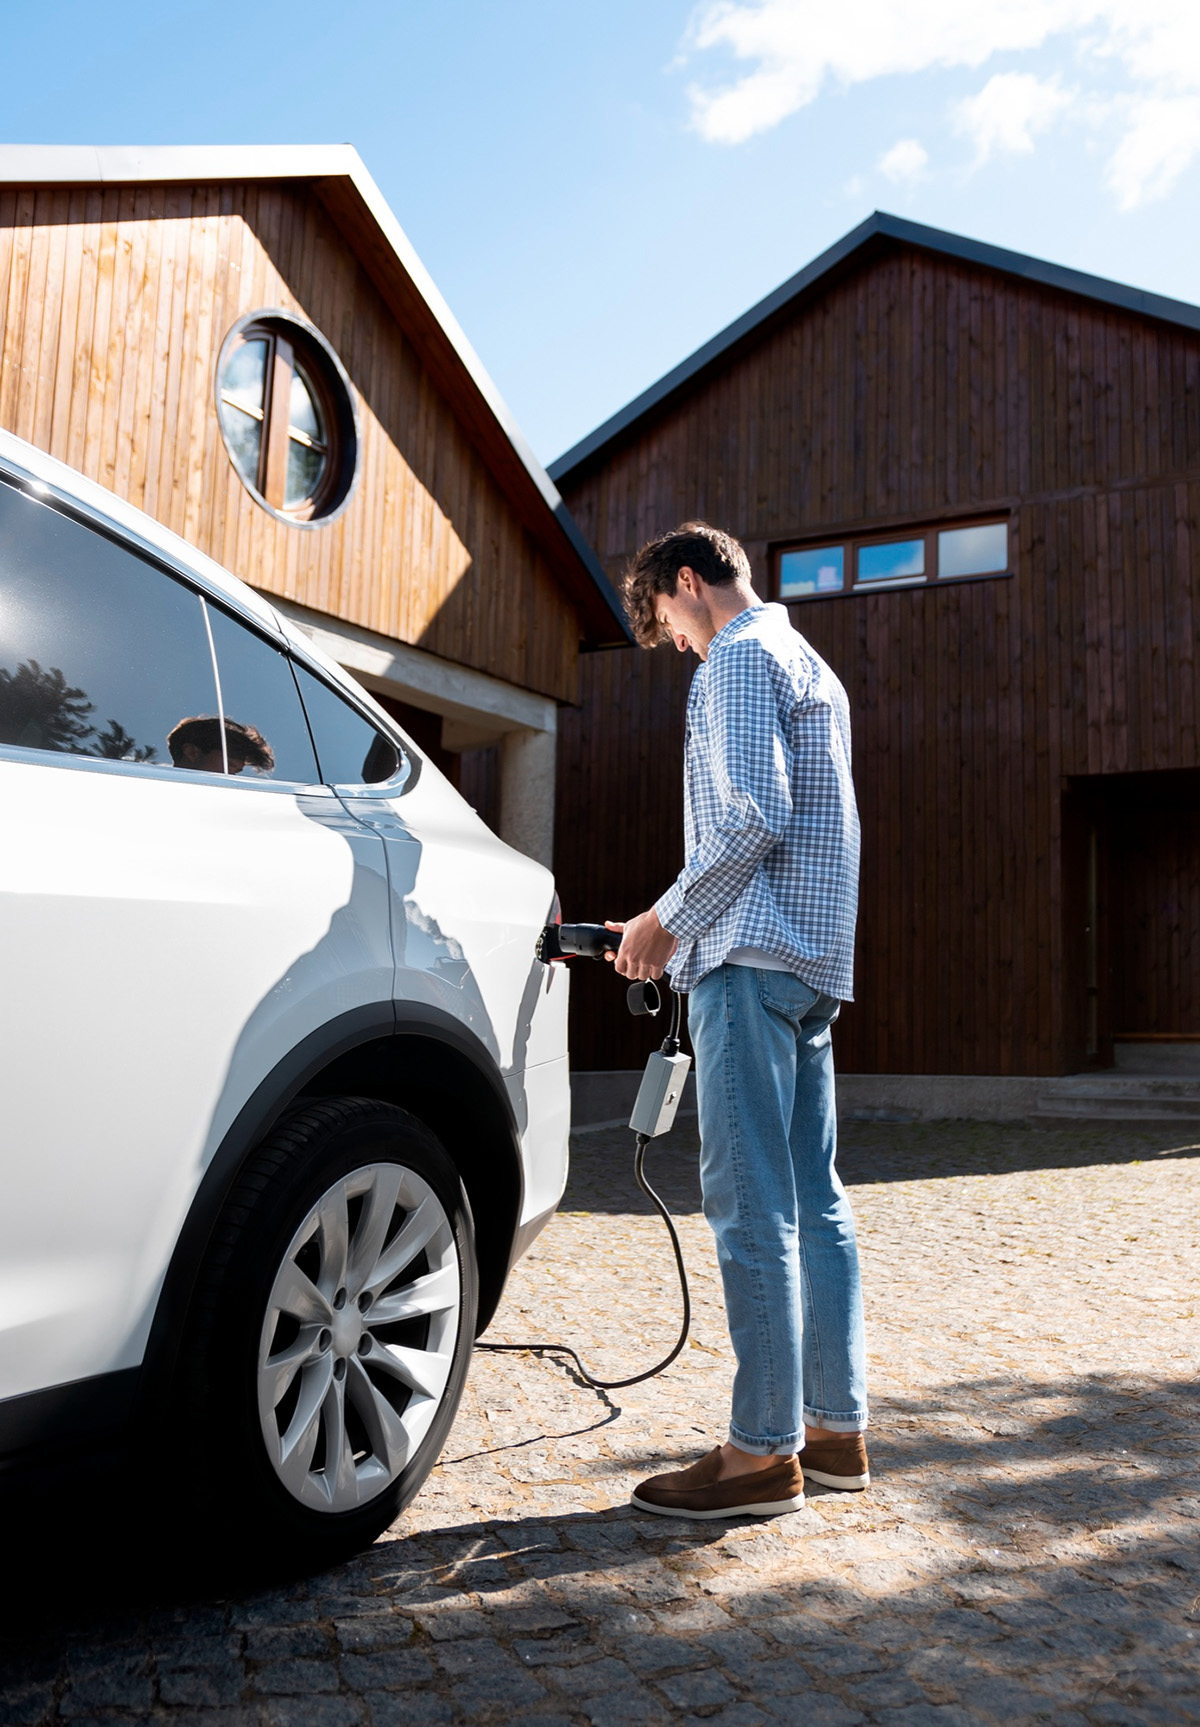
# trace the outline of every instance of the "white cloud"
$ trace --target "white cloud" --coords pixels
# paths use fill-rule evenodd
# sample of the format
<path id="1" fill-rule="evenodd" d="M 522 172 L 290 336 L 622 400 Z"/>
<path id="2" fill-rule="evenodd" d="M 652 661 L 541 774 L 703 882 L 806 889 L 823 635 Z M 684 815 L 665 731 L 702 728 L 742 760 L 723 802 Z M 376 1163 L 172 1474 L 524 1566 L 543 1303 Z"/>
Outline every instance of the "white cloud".
<path id="1" fill-rule="evenodd" d="M 1073 96 L 1060 89 L 1056 78 L 1042 80 L 1030 73 L 1001 73 L 993 76 L 976 95 L 954 105 L 953 116 L 956 127 L 973 141 L 977 162 L 984 162 L 998 152 L 1030 154 L 1034 148 L 1034 135 L 1048 129 L 1064 110 L 1072 106 Z"/>
<path id="2" fill-rule="evenodd" d="M 928 153 L 917 139 L 901 139 L 879 159 L 878 168 L 893 183 L 910 183 L 919 178 L 928 164 Z"/>
<path id="3" fill-rule="evenodd" d="M 721 90 L 691 89 L 694 124 L 713 142 L 737 143 L 770 127 L 816 98 L 827 81 L 850 85 L 889 74 L 918 72 L 932 67 L 977 66 L 998 51 L 1038 48 L 1054 30 L 1085 22 L 1098 13 L 1102 0 L 993 0 L 987 11 L 965 8 L 960 0 L 861 0 L 854 6 L 829 6 L 826 0 L 718 0 L 701 8 L 690 27 L 691 46 L 697 51 L 725 47 L 740 61 L 756 62 L 754 69 Z"/>
<path id="4" fill-rule="evenodd" d="M 1200 152 L 1200 94 L 1134 101 L 1128 109 L 1126 132 L 1108 164 L 1108 181 L 1122 209 L 1131 209 L 1140 203 L 1164 196 Z"/>
<path id="5" fill-rule="evenodd" d="M 853 5 L 830 6 L 829 0 L 703 0 L 689 26 L 684 52 L 693 59 L 722 50 L 747 69 L 720 85 L 694 84 L 689 91 L 693 126 L 710 142 L 733 145 L 770 129 L 832 86 L 848 87 L 878 78 L 941 69 L 977 69 L 997 54 L 1033 51 L 1052 42 L 1082 81 L 1068 89 L 1028 73 L 1006 71 L 990 78 L 973 97 L 957 105 L 953 118 L 975 143 L 977 162 L 1001 151 L 1029 151 L 1037 134 L 1071 111 L 1093 119 L 1101 108 L 1116 133 L 1107 179 L 1123 208 L 1163 195 L 1200 151 L 1200 4 L 1195 0 L 991 0 L 987 7 L 969 8 L 960 0 L 859 0 Z"/>

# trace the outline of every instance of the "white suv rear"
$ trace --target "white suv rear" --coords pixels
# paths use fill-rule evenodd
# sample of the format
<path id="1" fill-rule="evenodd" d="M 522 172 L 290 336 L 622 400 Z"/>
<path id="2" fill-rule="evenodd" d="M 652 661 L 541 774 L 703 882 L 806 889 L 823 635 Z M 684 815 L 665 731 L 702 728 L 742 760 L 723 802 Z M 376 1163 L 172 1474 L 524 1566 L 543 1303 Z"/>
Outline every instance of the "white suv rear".
<path id="1" fill-rule="evenodd" d="M 508 1268 L 553 1211 L 564 1184 L 569 1113 L 565 969 L 539 964 L 533 946 L 554 899 L 550 874 L 500 842 L 370 697 L 252 591 L 147 518 L 16 439 L 0 433 L 0 1025 L 4 1126 L 0 1150 L 0 1472 L 122 1436 L 167 1458 L 180 1484 L 198 1490 L 224 1522 L 315 1561 L 371 1540 L 415 1493 L 444 1443 L 465 1379 L 473 1339 L 494 1312 Z"/>

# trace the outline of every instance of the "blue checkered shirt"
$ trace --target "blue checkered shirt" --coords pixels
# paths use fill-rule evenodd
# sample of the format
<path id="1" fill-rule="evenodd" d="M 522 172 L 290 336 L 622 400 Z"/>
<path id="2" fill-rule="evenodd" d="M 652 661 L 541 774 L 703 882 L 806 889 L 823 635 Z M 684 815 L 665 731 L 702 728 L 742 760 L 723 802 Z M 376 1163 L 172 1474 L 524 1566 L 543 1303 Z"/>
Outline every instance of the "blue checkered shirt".
<path id="1" fill-rule="evenodd" d="M 752 606 L 721 628 L 694 677 L 688 700 L 685 763 L 685 866 L 655 907 L 662 925 L 679 940 L 668 970 L 675 988 L 686 992 L 737 948 L 752 947 L 776 957 L 814 990 L 845 1000 L 852 999 L 854 934 L 857 905 L 860 829 L 852 780 L 849 709 L 845 691 L 834 673 L 791 625 L 783 605 Z"/>

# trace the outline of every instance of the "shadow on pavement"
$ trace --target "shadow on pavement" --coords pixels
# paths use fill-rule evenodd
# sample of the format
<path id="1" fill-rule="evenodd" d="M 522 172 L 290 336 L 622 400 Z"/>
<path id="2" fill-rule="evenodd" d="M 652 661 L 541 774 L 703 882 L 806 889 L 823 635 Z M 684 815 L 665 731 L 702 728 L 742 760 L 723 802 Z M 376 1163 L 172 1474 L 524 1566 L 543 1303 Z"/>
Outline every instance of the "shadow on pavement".
<path id="1" fill-rule="evenodd" d="M 1200 1157 L 1200 1129 L 1192 1123 L 1103 1126 L 1081 1125 L 1056 1130 L 1003 1123 L 946 1122 L 922 1124 L 849 1123 L 839 1130 L 838 1168 L 846 1185 L 1020 1173 Z M 570 1174 L 562 1211 L 653 1216 L 652 1207 L 635 1186 L 632 1175 L 633 1135 L 619 1127 L 574 1136 Z M 646 1163 L 647 1177 L 674 1212 L 699 1212 L 698 1131 L 694 1119 L 678 1124 L 671 1134 L 651 1144 Z"/>
<path id="2" fill-rule="evenodd" d="M 869 1497 L 833 1496 L 832 1517 L 803 1512 L 779 1525 L 763 1522 L 689 1524 L 628 1511 L 470 1521 L 432 1531 L 394 1532 L 352 1562 L 317 1577 L 261 1583 L 194 1569 L 187 1527 L 161 1506 L 136 1521 L 115 1502 L 78 1508 L 30 1533 L 33 1545 L 5 1540 L 6 1606 L 0 1698 L 62 1698 L 64 1685 L 102 1690 L 118 1660 L 151 1700 L 160 1670 L 176 1672 L 217 1637 L 246 1703 L 255 1703 L 269 1628 L 302 1625 L 332 1657 L 364 1646 L 354 1626 L 381 1612 L 409 1614 L 419 1641 L 486 1635 L 503 1646 L 519 1638 L 525 1666 L 615 1657 L 636 1674 L 655 1665 L 694 1667 L 699 1647 L 730 1689 L 770 1710 L 786 1696 L 820 1694 L 870 1720 L 885 1697 L 942 1707 L 962 1697 L 965 1683 L 983 1714 L 1035 1719 L 1040 1696 L 1050 1718 L 1134 1722 L 1192 1720 L 1199 1697 L 1200 1551 L 1192 1537 L 1200 1510 L 1194 1441 L 1200 1386 L 1190 1379 L 1131 1383 L 1116 1373 L 1023 1390 L 996 1378 L 943 1388 L 946 1394 L 881 1408 L 872 1450 L 876 1485 Z M 0 1702 L 3 1721 L 65 1720 L 72 1711 L 24 1714 Z M 869 1507 L 870 1519 L 842 1532 L 838 1521 Z M 559 1611 L 530 1619 L 530 1601 L 554 1603 Z M 593 1459 L 580 1473 L 615 1472 L 620 1466 Z M 1071 1414 L 1038 1414 L 1047 1399 Z"/>
<path id="3" fill-rule="evenodd" d="M 611 1727 L 702 1718 L 688 1711 L 727 1708 L 728 1723 L 953 1727 L 1045 1720 L 1057 1727 L 1170 1727 L 1200 1719 L 1200 1491 L 1196 1443 L 1200 1382 L 1182 1373 L 1048 1372 L 1027 1355 L 1006 1369 L 876 1399 L 871 1444 L 874 1485 L 867 1495 L 814 1494 L 812 1507 L 785 1520 L 695 1524 L 616 1509 L 501 1518 L 487 1514 L 488 1490 L 471 1485 L 472 1457 L 451 1445 L 435 1479 L 450 1521 L 432 1530 L 405 1523 L 348 1564 L 312 1577 L 270 1578 L 204 1552 L 203 1533 L 140 1480 L 101 1477 L 3 1520 L 0 1721 L 7 1727 L 52 1727 L 81 1718 L 137 1723 L 213 1706 L 188 1720 L 256 1724 L 538 1720 L 539 1713 Z M 846 1179 L 861 1184 L 1195 1157 L 1186 1132 L 870 1124 L 852 1127 L 843 1137 Z M 488 1451 L 491 1467 L 544 1445 L 545 1481 L 623 1496 L 629 1467 L 619 1456 L 572 1456 L 571 1441 L 617 1418 L 598 1398 L 591 1423 L 545 1412 L 546 1431 Z M 578 1140 L 567 1210 L 638 1212 L 628 1133 Z M 679 1212 L 697 1207 L 694 1128 L 652 1151 L 648 1176 Z M 647 1472 L 691 1460 L 680 1448 L 639 1460 Z"/>
<path id="4" fill-rule="evenodd" d="M 44 1499 L 40 1492 L 20 1510 L 5 1509 L 4 1564 L 0 1585 L 0 1652 L 22 1647 L 31 1633 L 44 1633 L 54 1625 L 79 1627 L 88 1624 L 133 1625 L 144 1611 L 170 1605 L 185 1614 L 235 1590 L 274 1587 L 288 1578 L 269 1563 L 220 1552 L 187 1518 L 161 1502 L 142 1505 L 124 1486 L 119 1465 L 96 1477 L 92 1494 L 73 1503 Z"/>

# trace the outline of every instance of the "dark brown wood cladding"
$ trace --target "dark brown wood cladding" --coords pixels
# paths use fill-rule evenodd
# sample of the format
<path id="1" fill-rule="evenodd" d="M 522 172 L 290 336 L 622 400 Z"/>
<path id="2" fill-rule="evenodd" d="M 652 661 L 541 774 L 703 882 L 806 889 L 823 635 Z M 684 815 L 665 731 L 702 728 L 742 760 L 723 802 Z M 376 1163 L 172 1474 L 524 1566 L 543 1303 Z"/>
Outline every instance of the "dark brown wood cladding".
<path id="1" fill-rule="evenodd" d="M 138 505 L 257 587 L 559 699 L 576 699 L 577 608 L 524 519 L 481 456 L 467 424 L 430 375 L 411 339 L 319 197 L 302 183 L 0 189 L 0 423 Z M 237 318 L 260 308 L 281 309 L 313 323 L 336 349 L 356 392 L 361 444 L 358 486 L 344 514 L 309 530 L 276 520 L 250 498 L 227 456 L 218 428 L 214 384 L 220 344 Z"/>
<path id="2" fill-rule="evenodd" d="M 854 714 L 855 770 L 864 834 L 857 996 L 837 1027 L 838 1062 L 850 1072 L 1053 1073 L 1082 1064 L 1082 986 L 1073 956 L 1082 895 L 1072 849 L 1063 847 L 1063 799 L 1071 776 L 1151 774 L 1200 766 L 1196 637 L 1200 616 L 1200 336 L 915 249 L 894 247 L 808 302 L 560 483 L 570 508 L 613 573 L 643 539 L 690 516 L 711 520 L 744 539 L 764 593 L 771 547 L 793 539 L 994 511 L 1012 515 L 1017 553 L 1012 577 L 802 602 L 790 615 L 846 683 Z M 581 707 L 562 723 L 557 868 L 564 904 L 577 916 L 623 916 L 642 909 L 671 879 L 681 860 L 681 737 L 687 670 L 668 648 L 584 656 Z M 642 1059 L 646 1035 L 623 1017 L 610 980 L 576 974 L 575 1060 L 583 1067 L 630 1067 Z"/>

